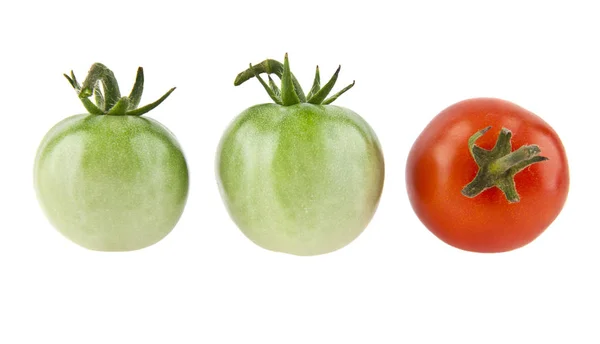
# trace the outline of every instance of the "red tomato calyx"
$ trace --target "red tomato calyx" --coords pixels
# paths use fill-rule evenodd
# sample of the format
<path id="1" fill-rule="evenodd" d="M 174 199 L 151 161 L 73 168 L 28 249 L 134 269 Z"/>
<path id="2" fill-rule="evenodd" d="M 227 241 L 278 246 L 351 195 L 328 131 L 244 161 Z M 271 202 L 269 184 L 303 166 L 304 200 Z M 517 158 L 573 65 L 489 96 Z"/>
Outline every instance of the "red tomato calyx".
<path id="1" fill-rule="evenodd" d="M 117 81 L 113 72 L 101 63 L 94 63 L 90 69 L 84 82 L 80 85 L 75 76 L 73 70 L 69 75 L 63 74 L 77 93 L 84 106 L 89 113 L 95 115 L 136 116 L 140 116 L 152 110 L 162 103 L 176 88 L 172 88 L 160 98 L 154 102 L 139 108 L 138 107 L 143 92 L 144 76 L 142 67 L 138 68 L 134 85 L 129 96 L 121 96 Z M 88 99 L 94 94 L 95 103 Z"/>
<path id="2" fill-rule="evenodd" d="M 468 141 L 469 150 L 475 161 L 479 167 L 479 169 L 474 179 L 462 189 L 461 193 L 465 196 L 471 198 L 475 197 L 485 190 L 492 187 L 498 187 L 505 195 L 509 203 L 514 203 L 519 202 L 520 198 L 517 192 L 514 180 L 514 176 L 528 166 L 549 159 L 539 155 L 541 152 L 540 148 L 534 144 L 521 146 L 513 152 L 511 142 L 512 132 L 508 129 L 502 128 L 494 147 L 490 150 L 483 149 L 474 143 L 492 127 L 490 126 L 477 132 L 470 137 Z"/>
<path id="3" fill-rule="evenodd" d="M 285 106 L 289 106 L 301 103 L 308 103 L 318 105 L 326 105 L 331 103 L 348 90 L 354 86 L 355 81 L 327 99 L 327 97 L 336 83 L 341 67 L 339 66 L 329 81 L 321 88 L 319 66 L 316 67 L 315 77 L 311 89 L 306 96 L 296 78 L 290 70 L 288 55 L 286 52 L 284 59 L 284 63 L 271 59 L 267 59 L 256 65 L 250 64 L 248 69 L 238 74 L 234 82 L 234 86 L 238 86 L 255 76 L 265 89 L 272 100 L 277 104 Z M 281 88 L 279 88 L 269 74 L 275 74 L 281 79 Z M 269 84 L 264 81 L 260 75 L 267 72 L 268 76 Z"/>

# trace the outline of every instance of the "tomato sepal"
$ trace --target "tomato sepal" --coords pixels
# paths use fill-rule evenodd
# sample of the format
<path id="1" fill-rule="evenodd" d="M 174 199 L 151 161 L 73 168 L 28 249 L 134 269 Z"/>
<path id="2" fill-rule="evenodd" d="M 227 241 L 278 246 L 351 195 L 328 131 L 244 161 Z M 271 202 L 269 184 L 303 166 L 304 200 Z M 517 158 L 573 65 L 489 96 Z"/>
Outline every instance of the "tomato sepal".
<path id="1" fill-rule="evenodd" d="M 295 105 L 300 103 L 301 101 L 299 93 L 304 93 L 299 85 L 297 91 L 294 86 L 287 53 L 286 53 L 284 58 L 284 62 L 283 73 L 281 80 L 281 95 L 282 105 L 287 106 Z"/>
<path id="2" fill-rule="evenodd" d="M 143 90 L 144 76 L 142 67 L 138 68 L 134 85 L 129 96 L 121 96 L 118 84 L 113 72 L 103 64 L 99 63 L 94 63 L 90 69 L 86 78 L 80 86 L 72 70 L 70 75 L 63 74 L 77 93 L 79 98 L 86 109 L 90 114 L 97 115 L 132 116 L 142 116 L 155 108 L 163 102 L 175 89 L 174 87 L 167 91 L 164 95 L 154 102 L 138 108 L 142 96 Z M 95 103 L 88 98 L 94 95 Z"/>
<path id="3" fill-rule="evenodd" d="M 342 66 L 338 67 L 329 81 L 321 88 L 319 66 L 316 67 L 315 77 L 311 88 L 307 97 L 290 69 L 288 55 L 286 52 L 284 59 L 284 63 L 271 59 L 267 59 L 258 64 L 254 65 L 250 64 L 248 69 L 238 74 L 233 84 L 237 86 L 254 77 L 259 81 L 270 97 L 276 104 L 284 106 L 290 106 L 302 103 L 307 103 L 315 105 L 329 105 L 339 97 L 355 85 L 355 81 L 328 98 L 327 97 L 334 87 Z M 281 79 L 281 89 L 277 86 L 269 74 L 275 74 Z M 267 72 L 269 80 L 268 85 L 260 75 Z"/>
<path id="4" fill-rule="evenodd" d="M 472 135 L 468 140 L 469 150 L 479 168 L 477 173 L 473 180 L 460 191 L 465 196 L 471 198 L 475 197 L 488 188 L 497 187 L 503 192 L 509 203 L 515 203 L 521 201 L 515 186 L 514 178 L 516 174 L 532 164 L 548 160 L 548 158 L 539 155 L 541 152 L 540 147 L 534 144 L 521 146 L 513 152 L 511 143 L 512 133 L 508 128 L 502 128 L 495 144 L 491 150 L 487 150 L 476 145 L 476 141 L 488 131 L 492 128 L 489 126 Z"/>

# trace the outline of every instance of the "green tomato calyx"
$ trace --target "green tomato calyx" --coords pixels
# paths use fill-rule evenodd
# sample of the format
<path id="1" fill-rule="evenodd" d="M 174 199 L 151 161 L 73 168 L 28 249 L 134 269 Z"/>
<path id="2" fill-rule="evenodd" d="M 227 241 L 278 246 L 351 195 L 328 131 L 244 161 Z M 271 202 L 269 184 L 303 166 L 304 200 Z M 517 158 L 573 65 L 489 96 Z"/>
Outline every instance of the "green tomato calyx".
<path id="1" fill-rule="evenodd" d="M 532 164 L 548 160 L 548 157 L 538 156 L 541 152 L 540 148 L 534 144 L 522 146 L 516 150 L 512 151 L 511 139 L 512 135 L 511 131 L 505 128 L 501 129 L 497 140 L 492 150 L 485 150 L 474 143 L 492 127 L 488 126 L 472 135 L 468 141 L 469 149 L 479 169 L 474 179 L 461 190 L 462 194 L 467 197 L 471 198 L 476 196 L 485 190 L 492 187 L 497 187 L 504 193 L 509 203 L 515 203 L 520 201 L 515 185 L 514 176 L 521 171 Z"/>
<path id="2" fill-rule="evenodd" d="M 331 79 L 321 88 L 319 68 L 317 65 L 314 81 L 308 95 L 305 95 L 299 83 L 290 70 L 288 55 L 286 52 L 284 59 L 284 63 L 271 59 L 267 59 L 256 65 L 250 64 L 248 69 L 238 74 L 234 82 L 234 86 L 238 86 L 255 76 L 265 89 L 273 101 L 280 105 L 289 106 L 301 103 L 308 103 L 318 105 L 326 105 L 331 103 L 348 90 L 354 86 L 354 81 L 337 93 L 327 98 L 336 83 L 341 66 L 338 67 Z M 280 89 L 275 83 L 269 74 L 275 74 L 280 78 L 281 82 Z M 268 73 L 268 85 L 259 74 Z"/>
<path id="3" fill-rule="evenodd" d="M 86 110 L 91 114 L 97 115 L 136 116 L 140 116 L 152 110 L 162 103 L 175 89 L 175 86 L 160 98 L 154 102 L 138 108 L 143 91 L 144 77 L 142 66 L 138 68 L 135 82 L 129 96 L 121 96 L 118 84 L 112 71 L 100 63 L 94 63 L 90 69 L 86 78 L 80 86 L 72 70 L 70 75 L 63 74 L 76 91 Z M 94 95 L 95 103 L 88 98 Z"/>

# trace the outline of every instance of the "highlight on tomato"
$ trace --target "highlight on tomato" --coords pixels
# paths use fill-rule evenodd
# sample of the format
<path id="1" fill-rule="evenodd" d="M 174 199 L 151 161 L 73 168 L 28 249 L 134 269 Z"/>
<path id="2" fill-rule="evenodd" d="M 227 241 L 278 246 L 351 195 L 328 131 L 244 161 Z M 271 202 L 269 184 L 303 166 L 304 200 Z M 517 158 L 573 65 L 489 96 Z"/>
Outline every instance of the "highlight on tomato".
<path id="1" fill-rule="evenodd" d="M 569 171 L 566 153 L 559 136 L 545 121 L 533 113 L 511 102 L 494 98 L 476 98 L 462 101 L 445 109 L 431 121 L 416 140 L 409 154 L 406 167 L 406 182 L 409 199 L 417 216 L 430 231 L 446 243 L 463 250 L 488 253 L 514 250 L 533 241 L 554 221 L 561 211 L 566 201 L 569 187 Z"/>
<path id="2" fill-rule="evenodd" d="M 375 133 L 365 120 L 352 110 L 330 104 L 355 84 L 353 83 L 332 96 L 328 97 L 338 77 L 339 67 L 328 82 L 321 86 L 318 66 L 312 87 L 306 96 L 290 69 L 287 53 L 283 63 L 270 59 L 250 67 L 238 75 L 234 84 L 239 85 L 254 77 L 260 82 L 274 103 L 256 105 L 246 109 L 230 124 L 221 138 L 216 157 L 216 175 L 220 192 L 230 216 L 244 234 L 256 244 L 266 249 L 296 255 L 315 255 L 328 253 L 344 247 L 360 235 L 373 217 L 379 202 L 384 180 L 384 161 L 382 151 Z M 279 88 L 269 74 L 274 74 L 282 80 Z M 260 76 L 262 72 L 268 74 L 268 83 Z"/>
<path id="3" fill-rule="evenodd" d="M 73 73 L 65 76 L 78 95 L 88 113 L 71 116 L 56 124 L 44 137 L 38 149 L 34 169 L 34 183 L 40 205 L 52 225 L 68 239 L 88 249 L 102 251 L 128 251 L 144 248 L 159 241 L 171 232 L 182 214 L 187 198 L 189 184 L 187 163 L 178 141 L 170 131 L 156 120 L 142 116 L 156 107 L 172 93 L 173 88 L 155 102 L 138 108 L 142 95 L 144 79 L 143 69 L 139 67 L 133 88 L 128 96 L 122 96 L 113 72 L 100 63 L 95 63 L 91 68 L 85 80 L 80 85 Z M 89 99 L 93 94 L 95 103 Z"/>

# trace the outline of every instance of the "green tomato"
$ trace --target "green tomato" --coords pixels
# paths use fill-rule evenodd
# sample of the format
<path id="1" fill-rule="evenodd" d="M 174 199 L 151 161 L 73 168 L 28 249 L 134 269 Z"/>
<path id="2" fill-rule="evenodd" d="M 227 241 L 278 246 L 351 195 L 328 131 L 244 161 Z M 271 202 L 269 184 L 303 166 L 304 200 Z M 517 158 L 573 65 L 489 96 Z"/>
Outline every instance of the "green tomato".
<path id="1" fill-rule="evenodd" d="M 46 215 L 54 227 L 70 240 L 88 249 L 104 251 L 128 251 L 144 248 L 161 240 L 174 228 L 182 213 L 186 202 L 189 184 L 187 164 L 180 146 L 171 132 L 158 122 L 139 115 L 157 106 L 170 92 L 153 104 L 137 109 L 140 94 L 120 98 L 112 107 L 109 103 L 109 86 L 116 87 L 116 81 L 104 79 L 106 96 L 105 100 L 97 98 L 99 103 L 93 111 L 97 113 L 72 116 L 60 122 L 47 133 L 38 150 L 34 170 L 34 182 L 39 202 Z M 87 79 L 81 88 L 73 76 L 69 79 L 82 98 L 86 100 L 86 86 L 95 82 Z M 114 109 L 119 106 L 119 102 L 127 102 L 126 112 L 120 113 Z M 91 78 L 95 69 L 106 69 L 97 63 L 90 72 Z M 89 111 L 93 103 L 84 103 Z"/>
<path id="2" fill-rule="evenodd" d="M 332 105 L 321 105 L 328 100 L 313 105 L 301 99 L 314 100 L 315 86 L 307 99 L 297 84 L 293 86 L 300 102 L 285 105 L 286 79 L 296 83 L 292 75 L 283 73 L 290 68 L 286 57 L 283 65 L 270 59 L 252 68 L 257 74 L 269 70 L 282 71 L 282 84 L 281 91 L 271 85 L 267 90 L 278 104 L 264 104 L 251 107 L 240 114 L 224 133 L 218 149 L 216 165 L 218 182 L 223 200 L 234 222 L 249 239 L 265 249 L 299 255 L 314 255 L 328 253 L 344 247 L 360 235 L 373 217 L 379 202 L 384 180 L 384 161 L 380 145 L 374 131 L 359 115 L 348 109 Z"/>

